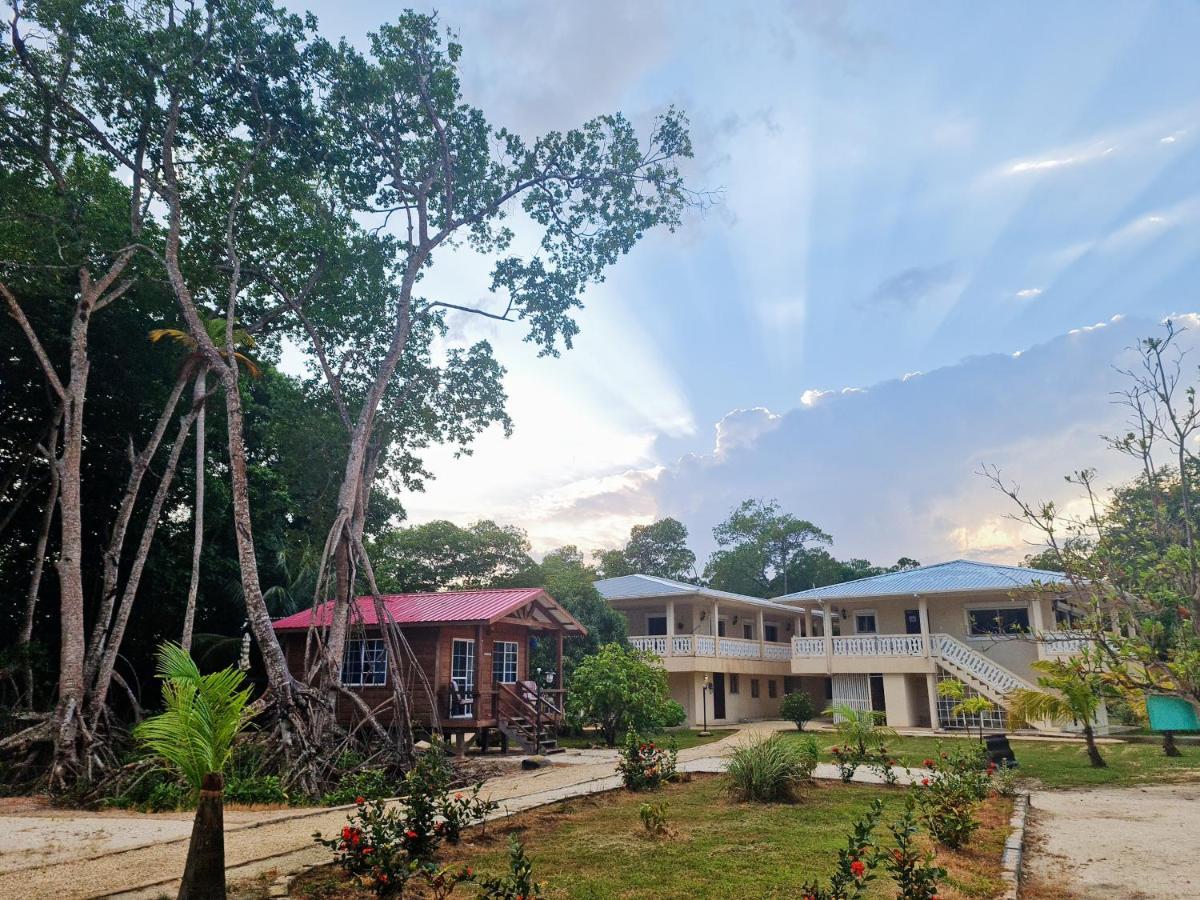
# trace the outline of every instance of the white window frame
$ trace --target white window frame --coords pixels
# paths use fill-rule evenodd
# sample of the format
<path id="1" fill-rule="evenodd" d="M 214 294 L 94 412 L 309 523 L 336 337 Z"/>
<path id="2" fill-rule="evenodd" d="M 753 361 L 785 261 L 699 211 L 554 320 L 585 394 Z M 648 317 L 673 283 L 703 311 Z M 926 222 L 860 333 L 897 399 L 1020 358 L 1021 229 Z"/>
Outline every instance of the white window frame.
<path id="1" fill-rule="evenodd" d="M 502 684 L 514 684 L 518 682 L 519 668 L 519 643 L 515 641 L 493 641 L 493 681 Z M 501 677 L 497 678 L 497 669 L 499 669 Z M 505 678 L 511 674 L 511 680 Z"/>
<path id="2" fill-rule="evenodd" d="M 387 649 L 385 641 L 381 638 L 349 638 L 347 642 L 342 668 L 342 683 L 350 687 L 381 687 L 387 685 Z M 350 664 L 357 660 L 358 680 L 354 680 L 347 674 Z"/>
<path id="3" fill-rule="evenodd" d="M 991 603 L 976 603 L 965 606 L 963 610 L 964 624 L 964 633 L 969 639 L 992 641 L 1002 639 L 1017 639 L 1028 638 L 1032 627 L 1032 613 L 1027 603 L 1021 603 L 1006 605 Z M 1026 616 L 1026 630 L 1021 632 L 976 633 L 972 630 L 971 613 L 981 611 L 1023 611 Z"/>
<path id="4" fill-rule="evenodd" d="M 874 635 L 879 633 L 878 612 L 874 609 L 857 609 L 850 612 L 854 628 L 854 634 L 865 634 Z M 865 616 L 870 615 L 874 621 L 874 629 L 870 631 L 859 631 L 859 616 Z"/>

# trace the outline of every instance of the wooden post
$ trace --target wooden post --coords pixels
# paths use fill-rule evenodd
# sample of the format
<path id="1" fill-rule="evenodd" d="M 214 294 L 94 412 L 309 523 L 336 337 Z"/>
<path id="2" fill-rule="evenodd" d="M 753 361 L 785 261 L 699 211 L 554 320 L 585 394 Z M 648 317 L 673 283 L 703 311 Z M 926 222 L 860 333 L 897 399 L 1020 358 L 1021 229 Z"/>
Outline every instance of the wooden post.
<path id="1" fill-rule="evenodd" d="M 481 623 L 476 626 L 476 639 L 475 668 L 474 676 L 476 697 L 472 706 L 473 718 L 477 721 L 481 718 L 481 714 L 484 695 L 483 688 L 484 683 L 483 674 L 484 638 L 485 626 Z"/>
<path id="2" fill-rule="evenodd" d="M 183 875 L 177 900 L 225 900 L 226 892 L 223 816 L 223 776 L 218 773 L 208 773 L 203 778 Z"/>
<path id="3" fill-rule="evenodd" d="M 563 658 L 564 634 L 560 629 L 557 633 L 557 664 L 556 668 L 557 672 L 557 686 L 560 691 L 565 691 Z M 561 695 L 565 700 L 565 693 Z"/>

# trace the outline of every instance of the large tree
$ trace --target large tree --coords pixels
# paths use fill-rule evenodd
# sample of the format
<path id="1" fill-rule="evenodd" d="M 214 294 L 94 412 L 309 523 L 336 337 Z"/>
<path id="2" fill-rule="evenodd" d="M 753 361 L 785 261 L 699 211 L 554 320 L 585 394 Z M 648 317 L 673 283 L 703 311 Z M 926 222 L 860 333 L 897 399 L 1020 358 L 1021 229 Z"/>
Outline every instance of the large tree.
<path id="1" fill-rule="evenodd" d="M 776 501 L 747 499 L 732 510 L 728 518 L 712 530 L 718 548 L 710 557 L 705 569 L 705 577 L 714 588 L 764 597 L 784 593 L 797 587 L 788 584 L 787 573 L 797 557 L 815 545 L 832 543 L 832 537 L 812 523 L 784 512 Z"/>
<path id="2" fill-rule="evenodd" d="M 644 574 L 679 580 L 695 581 L 698 577 L 695 568 L 696 556 L 687 546 L 688 530 L 678 519 L 667 517 L 646 525 L 636 525 L 631 528 L 629 540 L 623 547 L 594 553 L 602 577 L 606 578 L 631 574 Z"/>

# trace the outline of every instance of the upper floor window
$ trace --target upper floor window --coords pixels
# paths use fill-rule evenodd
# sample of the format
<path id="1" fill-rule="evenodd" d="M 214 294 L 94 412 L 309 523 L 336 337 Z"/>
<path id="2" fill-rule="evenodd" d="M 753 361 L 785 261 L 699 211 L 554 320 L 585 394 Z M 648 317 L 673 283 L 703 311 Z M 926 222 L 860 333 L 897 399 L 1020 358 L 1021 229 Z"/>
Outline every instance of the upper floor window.
<path id="1" fill-rule="evenodd" d="M 342 682 L 348 686 L 381 686 L 386 683 L 387 665 L 386 645 L 383 639 L 379 638 L 348 639 L 342 670 Z"/>
<path id="2" fill-rule="evenodd" d="M 743 635 L 744 639 L 750 640 L 754 638 L 753 631 L 753 627 L 752 623 L 743 623 Z"/>
<path id="3" fill-rule="evenodd" d="M 515 684 L 517 680 L 517 660 L 518 646 L 517 642 L 496 641 L 493 648 L 493 681 L 504 684 Z"/>
<path id="4" fill-rule="evenodd" d="M 859 611 L 854 613 L 855 634 L 877 634 L 877 620 L 875 611 L 869 610 L 867 611 Z"/>
<path id="5" fill-rule="evenodd" d="M 967 610 L 968 620 L 969 635 L 998 635 L 1027 633 L 1029 629 L 1029 612 L 1027 607 L 1019 608 L 975 608 Z"/>
<path id="6" fill-rule="evenodd" d="M 647 634 L 651 636 L 665 636 L 667 633 L 667 621 L 666 616 L 647 616 Z"/>
<path id="7" fill-rule="evenodd" d="M 765 623 L 763 628 L 764 634 L 764 640 L 768 642 L 778 642 L 778 626 L 774 624 L 769 624 Z"/>

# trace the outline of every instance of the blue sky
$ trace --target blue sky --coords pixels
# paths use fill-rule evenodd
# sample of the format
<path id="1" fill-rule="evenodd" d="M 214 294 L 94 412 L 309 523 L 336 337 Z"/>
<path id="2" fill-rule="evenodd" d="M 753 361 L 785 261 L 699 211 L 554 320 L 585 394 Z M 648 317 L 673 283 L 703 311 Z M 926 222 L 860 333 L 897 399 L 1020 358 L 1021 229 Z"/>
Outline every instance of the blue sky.
<path id="1" fill-rule="evenodd" d="M 930 562 L 954 556 L 1017 560 L 1026 550 L 1002 503 L 973 472 L 983 462 L 1001 463 L 1028 488 L 1065 500 L 1062 473 L 1091 462 L 1115 479 L 1125 474 L 1117 460 L 1100 452 L 1097 435 L 1121 423 L 1108 397 L 1120 351 L 1166 316 L 1200 308 L 1200 5 L 1192 3 L 680 3 L 531 1 L 439 5 L 438 10 L 463 41 L 465 93 L 495 121 L 530 136 L 618 108 L 642 123 L 669 102 L 689 111 L 697 154 L 688 174 L 694 187 L 722 191 L 721 204 L 674 234 L 653 234 L 588 295 L 576 349 L 559 360 L 536 359 L 516 328 L 471 321 L 455 323 L 454 340 L 490 337 L 508 366 L 515 436 L 487 435 L 471 459 L 433 458 L 438 479 L 423 496 L 404 497 L 413 519 L 492 517 L 526 527 L 539 551 L 566 541 L 594 548 L 614 544 L 631 524 L 665 514 L 683 517 L 703 554 L 712 525 L 743 495 L 769 496 L 834 532 L 835 552 L 888 560 L 905 553 Z M 377 3 L 311 3 L 326 34 L 358 42 L 386 13 Z M 486 301 L 483 262 L 464 257 L 430 284 L 461 299 Z"/>

